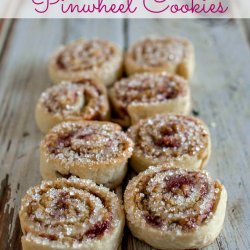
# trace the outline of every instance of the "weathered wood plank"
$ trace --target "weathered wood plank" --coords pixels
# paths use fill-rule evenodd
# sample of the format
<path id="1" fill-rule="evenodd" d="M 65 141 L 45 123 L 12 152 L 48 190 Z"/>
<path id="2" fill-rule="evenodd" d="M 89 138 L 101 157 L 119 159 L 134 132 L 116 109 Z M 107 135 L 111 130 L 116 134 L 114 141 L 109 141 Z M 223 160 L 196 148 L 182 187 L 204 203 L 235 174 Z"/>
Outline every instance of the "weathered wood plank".
<path id="1" fill-rule="evenodd" d="M 196 56 L 197 62 L 196 73 L 191 83 L 193 102 L 193 107 L 206 122 L 209 126 L 211 131 L 213 146 L 212 157 L 209 163 L 208 168 L 213 177 L 220 179 L 225 185 L 228 191 L 229 199 L 226 219 L 224 228 L 217 241 L 205 249 L 249 249 L 250 245 L 250 221 L 249 217 L 250 205 L 250 199 L 249 194 L 250 186 L 249 179 L 250 175 L 249 164 L 249 154 L 248 150 L 250 145 L 249 122 L 250 112 L 249 114 L 250 98 L 249 71 L 250 65 L 248 44 L 238 22 L 225 20 L 217 21 L 213 21 L 204 20 L 200 21 L 194 20 L 131 20 L 128 25 L 128 40 L 129 44 L 149 34 L 156 35 L 175 35 L 187 37 L 193 42 L 196 50 Z M 138 242 L 128 236 L 128 249 L 138 249 Z M 140 245 L 141 248 L 149 249 L 144 245 Z"/>
<path id="2" fill-rule="evenodd" d="M 7 40 L 8 36 L 9 33 L 12 26 L 14 22 L 14 20 L 12 19 L 0 19 L 0 57 L 1 57 L 4 47 L 5 44 Z"/>
<path id="3" fill-rule="evenodd" d="M 1 120 L 0 129 L 0 139 L 1 143 L 0 152 L 1 165 L 0 178 L 0 249 L 21 249 L 19 220 L 17 215 L 20 205 L 20 200 L 28 188 L 40 182 L 38 147 L 41 135 L 36 127 L 34 119 L 34 107 L 37 99 L 40 94 L 49 84 L 46 65 L 49 54 L 61 44 L 82 36 L 95 37 L 100 37 L 112 40 L 123 46 L 123 21 L 101 20 L 70 20 L 66 21 L 58 20 L 23 20 L 17 21 L 10 34 L 8 40 L 0 66 L 0 73 L 1 77 L 0 84 L 1 89 L 0 94 L 0 116 Z"/>
<path id="4" fill-rule="evenodd" d="M 248 40 L 249 46 L 250 44 L 250 19 L 241 19 L 242 25 L 246 36 Z"/>

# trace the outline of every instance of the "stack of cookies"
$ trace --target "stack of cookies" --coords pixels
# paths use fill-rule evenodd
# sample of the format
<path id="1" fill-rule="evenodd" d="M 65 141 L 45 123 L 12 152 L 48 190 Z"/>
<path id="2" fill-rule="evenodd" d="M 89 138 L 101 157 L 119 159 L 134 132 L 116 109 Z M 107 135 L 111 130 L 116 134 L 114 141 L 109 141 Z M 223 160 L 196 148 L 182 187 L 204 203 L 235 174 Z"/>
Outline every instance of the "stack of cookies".
<path id="1" fill-rule="evenodd" d="M 22 200 L 19 214 L 23 233 L 22 240 L 23 249 L 53 250 L 58 249 L 68 250 L 75 249 L 82 250 L 117 249 L 121 243 L 125 222 L 134 236 L 157 249 L 197 249 L 211 244 L 219 234 L 222 228 L 225 216 L 227 196 L 225 188 L 219 181 L 214 181 L 204 169 L 209 159 L 211 151 L 211 141 L 208 128 L 202 120 L 189 115 L 191 110 L 191 96 L 189 82 L 194 70 L 194 50 L 192 45 L 187 39 L 171 37 L 148 38 L 134 44 L 125 53 L 116 45 L 111 42 L 98 39 L 92 40 L 81 39 L 60 48 L 49 59 L 49 73 L 51 80 L 55 85 L 45 90 L 38 100 L 35 111 L 35 117 L 38 128 L 45 134 L 40 144 L 40 173 L 44 180 L 40 185 L 30 188 Z M 128 183 L 121 198 L 113 191 L 126 184 L 125 180 L 128 169 L 136 175 Z"/>

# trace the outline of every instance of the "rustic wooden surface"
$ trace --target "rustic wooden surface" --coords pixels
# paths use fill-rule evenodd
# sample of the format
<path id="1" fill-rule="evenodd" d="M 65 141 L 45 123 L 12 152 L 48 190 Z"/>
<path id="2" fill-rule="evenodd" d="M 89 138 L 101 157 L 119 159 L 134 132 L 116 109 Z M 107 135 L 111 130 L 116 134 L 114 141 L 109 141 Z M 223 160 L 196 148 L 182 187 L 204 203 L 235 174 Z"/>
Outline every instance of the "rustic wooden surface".
<path id="1" fill-rule="evenodd" d="M 34 122 L 34 108 L 37 98 L 44 89 L 50 85 L 47 73 L 46 63 L 49 55 L 58 45 L 83 36 L 89 37 L 99 37 L 109 39 L 125 47 L 136 40 L 148 35 L 162 35 L 171 34 L 185 36 L 191 39 L 195 46 L 197 63 L 195 75 L 191 82 L 192 86 L 193 106 L 196 114 L 206 121 L 211 131 L 213 146 L 212 156 L 208 168 L 214 178 L 219 178 L 225 184 L 229 195 L 228 206 L 224 229 L 214 244 L 205 249 L 210 250 L 223 249 L 234 250 L 238 249 L 243 250 L 250 249 L 250 159 L 249 155 L 250 141 L 250 56 L 246 34 L 240 21 L 226 20 L 215 21 L 211 20 L 106 20 L 0 20 L 0 140 L 1 144 L 0 151 L 0 250 L 12 249 L 17 250 L 21 249 L 20 239 L 21 235 L 18 213 L 21 198 L 29 187 L 39 183 L 41 179 L 38 170 L 38 146 L 41 135 Z M 122 248 L 131 250 L 138 249 L 150 250 L 150 247 L 132 237 L 127 229 L 123 241 Z"/>

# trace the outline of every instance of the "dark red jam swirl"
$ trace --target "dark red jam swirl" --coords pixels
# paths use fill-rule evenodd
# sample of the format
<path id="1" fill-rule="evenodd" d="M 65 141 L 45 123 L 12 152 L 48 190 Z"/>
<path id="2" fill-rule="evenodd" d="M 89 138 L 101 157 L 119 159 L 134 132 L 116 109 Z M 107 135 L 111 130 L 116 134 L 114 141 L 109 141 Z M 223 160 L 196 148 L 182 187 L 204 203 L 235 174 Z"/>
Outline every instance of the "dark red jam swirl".
<path id="1" fill-rule="evenodd" d="M 56 62 L 58 68 L 64 70 L 76 72 L 81 71 L 93 70 L 97 67 L 101 67 L 105 62 L 109 61 L 114 54 L 115 50 L 114 45 L 106 41 L 95 39 L 97 40 L 84 41 L 86 40 L 77 41 L 71 44 L 65 46 L 61 52 L 57 55 Z"/>
<path id="2" fill-rule="evenodd" d="M 163 102 L 180 97 L 185 96 L 188 90 L 187 91 L 188 86 L 185 80 L 181 78 L 176 76 L 172 76 L 165 73 L 145 73 L 143 74 L 137 74 L 128 78 L 123 79 L 115 83 L 113 89 L 110 91 L 113 91 L 115 96 L 115 101 L 123 112 L 127 111 L 127 106 L 133 104 L 150 103 L 154 103 Z"/>
<path id="3" fill-rule="evenodd" d="M 135 44 L 129 51 L 134 61 L 139 65 L 145 67 L 159 67 L 167 65 L 170 63 L 173 64 L 178 64 L 182 60 L 185 55 L 185 47 L 184 43 L 182 39 L 172 38 L 157 38 L 153 39 L 146 39 Z"/>
<path id="4" fill-rule="evenodd" d="M 109 159 L 114 159 L 122 154 L 126 154 L 131 155 L 133 143 L 124 132 L 120 131 L 120 127 L 117 124 L 96 122 L 97 123 L 79 122 L 76 123 L 70 122 L 59 125 L 48 134 L 46 136 L 42 144 L 46 149 L 51 157 L 55 157 L 62 160 L 70 161 L 72 160 L 82 162 L 88 162 L 105 161 Z"/>
<path id="5" fill-rule="evenodd" d="M 204 124 L 198 119 L 185 116 L 170 114 L 162 114 L 155 117 L 143 120 L 138 124 L 140 125 L 132 126 L 128 131 L 128 133 L 133 139 L 136 142 L 134 150 L 137 154 L 141 154 L 149 158 L 156 159 L 160 162 L 165 161 L 167 157 L 172 157 L 176 158 L 181 157 L 186 154 L 191 156 L 203 155 L 209 144 L 209 135 L 208 130 Z"/>
<path id="6" fill-rule="evenodd" d="M 202 224 L 213 214 L 218 194 L 220 190 L 218 184 L 213 182 L 207 174 L 202 172 L 190 171 L 182 169 L 165 169 L 158 172 L 154 172 L 149 169 L 141 179 L 137 186 L 136 204 L 138 209 L 147 223 L 154 227 L 162 228 L 165 230 L 177 230 L 186 231 L 194 229 L 198 227 Z"/>
<path id="7" fill-rule="evenodd" d="M 101 120 L 107 114 L 108 110 L 108 102 L 105 90 L 101 88 L 98 84 L 91 80 L 87 79 L 84 79 L 76 83 L 68 83 L 57 85 L 47 89 L 40 97 L 39 102 L 49 113 L 61 115 L 65 120 L 69 119 L 70 117 L 74 117 L 73 121 L 74 120 L 93 120 Z"/>
<path id="8" fill-rule="evenodd" d="M 26 220 L 27 224 L 24 225 L 25 232 L 31 233 L 34 237 L 38 237 L 51 240 L 49 241 L 57 241 L 61 244 L 66 244 L 81 243 L 88 239 L 100 238 L 109 230 L 111 230 L 114 225 L 113 219 L 115 214 L 114 210 L 116 202 L 118 202 L 118 198 L 114 200 L 113 194 L 109 197 L 107 194 L 108 190 L 99 186 L 88 180 L 81 180 L 75 177 L 71 177 L 69 180 L 63 179 L 58 179 L 53 182 L 45 182 L 41 185 L 29 190 L 26 196 L 26 201 L 22 203 L 21 213 L 26 213 Z"/>

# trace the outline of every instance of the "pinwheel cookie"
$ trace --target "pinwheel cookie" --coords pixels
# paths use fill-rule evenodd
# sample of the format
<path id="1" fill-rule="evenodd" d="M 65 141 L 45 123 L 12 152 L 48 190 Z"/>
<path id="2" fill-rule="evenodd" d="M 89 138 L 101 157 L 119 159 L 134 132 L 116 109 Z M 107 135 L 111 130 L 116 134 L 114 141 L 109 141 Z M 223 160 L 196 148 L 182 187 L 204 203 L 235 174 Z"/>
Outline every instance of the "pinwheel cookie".
<path id="1" fill-rule="evenodd" d="M 111 102 L 116 114 L 119 116 L 118 121 L 125 126 L 136 123 L 141 119 L 150 117 L 162 113 L 166 113 L 189 114 L 191 106 L 190 88 L 186 80 L 179 76 L 170 74 L 163 72 L 165 73 L 143 73 L 134 75 L 116 82 L 109 92 Z"/>
<path id="2" fill-rule="evenodd" d="M 36 107 L 35 116 L 37 124 L 41 131 L 45 133 L 49 131 L 52 127 L 59 123 L 63 121 L 95 120 L 108 120 L 110 113 L 108 100 L 106 88 L 101 84 L 93 80 L 87 79 L 83 79 L 77 83 L 63 82 L 62 84 L 51 87 L 42 93 L 39 99 Z"/>
<path id="3" fill-rule="evenodd" d="M 223 226 L 226 208 L 227 194 L 223 185 L 218 181 L 213 181 L 206 172 L 202 172 L 191 170 L 187 170 L 179 168 L 152 167 L 141 173 L 130 181 L 125 191 L 124 197 L 124 201 L 126 216 L 129 228 L 134 236 L 144 241 L 155 248 L 160 249 L 193 249 L 205 247 L 213 242 L 219 234 Z"/>
<path id="4" fill-rule="evenodd" d="M 22 239 L 22 244 L 23 250 L 53 250 L 57 249 L 66 250 L 100 250 L 104 249 L 117 250 L 122 238 L 124 223 L 124 213 L 118 197 L 114 193 L 109 191 L 107 188 L 98 186 L 90 180 L 82 180 L 72 176 L 70 179 L 61 178 L 54 181 L 43 181 L 42 184 L 29 189 L 22 200 L 21 208 L 19 214 L 23 234 Z"/>
<path id="5" fill-rule="evenodd" d="M 161 72 L 166 71 L 170 73 L 175 73 L 182 76 L 187 79 L 191 77 L 193 73 L 195 61 L 194 56 L 194 50 L 192 44 L 187 40 L 182 38 L 170 37 L 163 37 L 161 38 L 148 38 L 138 42 L 129 48 L 126 54 L 125 59 L 125 65 L 126 71 L 128 75 L 141 72 Z"/>
<path id="6" fill-rule="evenodd" d="M 120 48 L 116 45 L 109 41 L 102 40 L 98 39 L 88 40 L 80 39 L 60 48 L 52 55 L 49 61 L 49 72 L 51 80 L 55 83 L 59 83 L 63 80 L 74 81 L 80 80 L 83 78 L 98 79 L 106 85 L 110 85 L 120 77 L 122 73 L 123 58 L 123 54 Z"/>
<path id="7" fill-rule="evenodd" d="M 163 164 L 167 162 L 172 163 L 177 167 L 183 167 L 193 169 L 202 169 L 209 158 L 211 149 L 211 143 L 209 131 L 205 124 L 200 120 L 196 118 L 187 116 L 170 114 L 162 114 L 145 120 L 141 120 L 136 124 L 129 128 L 128 133 L 129 137 L 135 142 L 133 153 L 130 162 L 133 168 L 138 172 L 145 170 L 150 166 Z"/>
<path id="8" fill-rule="evenodd" d="M 71 175 L 86 179 L 91 179 L 99 184 L 103 184 L 111 188 L 117 187 L 122 182 L 127 170 L 127 159 L 131 156 L 133 148 L 133 142 L 125 133 L 121 131 L 121 127 L 116 124 L 108 122 L 67 122 L 60 124 L 55 127 L 45 136 L 40 145 L 40 171 L 43 179 L 55 179 L 58 177 L 69 177 Z"/>

